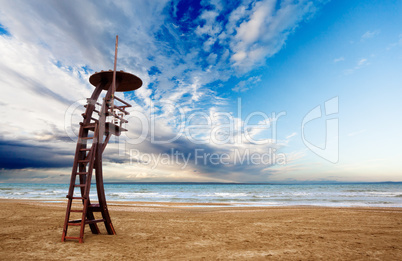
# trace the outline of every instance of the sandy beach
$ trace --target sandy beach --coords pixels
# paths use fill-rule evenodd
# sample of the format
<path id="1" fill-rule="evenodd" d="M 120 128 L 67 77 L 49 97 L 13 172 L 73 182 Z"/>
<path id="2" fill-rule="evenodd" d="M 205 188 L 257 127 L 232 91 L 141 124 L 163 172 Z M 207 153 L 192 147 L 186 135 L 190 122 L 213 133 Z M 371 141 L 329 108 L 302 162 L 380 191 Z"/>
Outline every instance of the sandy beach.
<path id="1" fill-rule="evenodd" d="M 147 260 L 252 260 L 266 259 L 277 260 L 402 260 L 402 208 L 338 208 L 304 207 L 252 207 L 208 206 L 198 205 L 194 207 L 183 204 L 158 203 L 153 205 L 141 203 L 110 203 L 109 208 L 117 235 L 106 235 L 105 228 L 101 226 L 102 235 L 92 235 L 87 226 L 85 236 L 85 243 L 80 244 L 75 241 L 60 242 L 65 211 L 65 203 L 46 203 L 35 201 L 0 200 L 0 213 L 1 223 L 0 238 L 1 260 L 80 260 L 84 259 L 95 260 Z"/>

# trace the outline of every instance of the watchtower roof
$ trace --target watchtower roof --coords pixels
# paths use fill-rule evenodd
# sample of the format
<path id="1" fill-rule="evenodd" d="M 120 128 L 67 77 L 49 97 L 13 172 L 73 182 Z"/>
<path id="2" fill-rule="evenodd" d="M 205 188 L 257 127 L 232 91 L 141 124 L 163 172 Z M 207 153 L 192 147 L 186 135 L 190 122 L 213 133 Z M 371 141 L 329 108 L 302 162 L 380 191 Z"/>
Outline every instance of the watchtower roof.
<path id="1" fill-rule="evenodd" d="M 116 74 L 116 91 L 119 92 L 123 92 L 135 90 L 141 87 L 142 85 L 142 80 L 138 77 L 132 74 L 122 71 L 117 71 Z M 105 83 L 103 89 L 108 90 L 111 83 L 112 85 L 113 75 L 113 70 L 108 70 L 110 71 L 106 71 L 96 72 L 90 76 L 89 81 L 90 83 L 96 87 L 99 83 Z"/>

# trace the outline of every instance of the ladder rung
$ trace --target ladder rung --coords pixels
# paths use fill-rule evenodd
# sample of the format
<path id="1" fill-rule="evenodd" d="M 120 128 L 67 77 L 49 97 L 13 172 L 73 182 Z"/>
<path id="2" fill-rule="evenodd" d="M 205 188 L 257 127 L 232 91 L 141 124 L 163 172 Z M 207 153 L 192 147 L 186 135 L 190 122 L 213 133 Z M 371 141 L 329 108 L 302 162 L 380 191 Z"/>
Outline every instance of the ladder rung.
<path id="1" fill-rule="evenodd" d="M 69 226 L 79 226 L 82 224 L 78 223 L 68 223 Z"/>
<path id="2" fill-rule="evenodd" d="M 95 128 L 95 124 L 90 124 L 88 125 L 84 125 L 83 128 L 88 129 L 94 129 Z"/>
<path id="3" fill-rule="evenodd" d="M 80 149 L 80 151 L 90 151 L 92 149 L 90 148 L 86 148 L 84 149 Z"/>
<path id="4" fill-rule="evenodd" d="M 80 237 L 67 237 L 66 235 L 65 239 L 76 240 L 80 240 Z"/>
<path id="5" fill-rule="evenodd" d="M 88 206 L 88 210 L 89 208 L 92 212 L 93 211 L 97 212 L 102 211 L 102 210 L 99 204 L 91 204 L 89 205 Z"/>
<path id="6" fill-rule="evenodd" d="M 92 137 L 81 137 L 81 139 L 85 140 L 94 139 L 93 135 Z"/>
<path id="7" fill-rule="evenodd" d="M 88 174 L 88 172 L 77 172 L 77 175 L 84 175 Z"/>
<path id="8" fill-rule="evenodd" d="M 78 163 L 87 163 L 91 160 L 78 160 Z"/>
<path id="9" fill-rule="evenodd" d="M 87 185 L 85 184 L 74 184 L 74 187 L 84 187 Z"/>
<path id="10" fill-rule="evenodd" d="M 98 122 L 98 120 L 92 117 L 91 116 L 91 120 L 95 120 L 93 121 Z M 80 114 L 85 118 L 87 117 L 85 114 L 85 113 Z"/>
<path id="11" fill-rule="evenodd" d="M 83 128 L 93 129 L 95 127 L 96 123 L 91 123 L 84 125 L 83 121 L 82 123 L 81 121 L 80 124 Z"/>
<path id="12" fill-rule="evenodd" d="M 85 220 L 85 224 L 91 224 L 96 223 L 103 222 L 106 220 L 104 219 L 96 219 L 92 220 Z"/>
<path id="13" fill-rule="evenodd" d="M 94 112 L 99 113 L 99 111 L 95 109 L 93 109 Z M 86 108 L 89 106 L 87 104 L 83 106 Z"/>
<path id="14" fill-rule="evenodd" d="M 66 195 L 66 198 L 73 199 L 86 199 L 83 197 L 77 197 Z"/>
<path id="15" fill-rule="evenodd" d="M 114 96 L 114 100 L 115 99 L 119 101 L 125 105 L 127 107 L 132 107 L 130 104 L 125 101 L 121 99 L 116 96 Z"/>
<path id="16" fill-rule="evenodd" d="M 68 224 L 69 223 L 73 223 L 76 224 L 77 223 L 81 223 L 81 219 L 77 219 L 79 220 L 69 220 Z"/>
<path id="17" fill-rule="evenodd" d="M 101 219 L 87 220 L 86 218 L 85 223 L 86 224 L 91 224 L 95 223 L 104 222 L 105 220 L 106 219 Z M 69 221 L 68 224 L 70 226 L 80 226 L 82 221 L 83 220 L 71 220 L 73 221 Z"/>
<path id="18" fill-rule="evenodd" d="M 77 210 L 79 209 L 75 210 L 70 210 L 70 212 L 83 212 L 83 210 Z"/>
<path id="19" fill-rule="evenodd" d="M 68 223 L 69 226 L 80 226 L 81 224 L 81 220 L 69 220 Z"/>
<path id="20" fill-rule="evenodd" d="M 116 106 L 115 104 L 114 108 L 117 109 L 126 115 L 127 115 L 131 114 L 123 109 L 125 109 L 125 106 Z"/>

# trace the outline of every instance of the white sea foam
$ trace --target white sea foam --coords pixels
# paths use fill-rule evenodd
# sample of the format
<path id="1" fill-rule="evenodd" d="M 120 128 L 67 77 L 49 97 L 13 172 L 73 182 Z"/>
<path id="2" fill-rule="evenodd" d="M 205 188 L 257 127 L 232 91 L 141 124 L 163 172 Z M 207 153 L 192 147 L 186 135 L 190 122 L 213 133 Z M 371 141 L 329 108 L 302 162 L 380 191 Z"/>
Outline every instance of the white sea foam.
<path id="1" fill-rule="evenodd" d="M 213 193 L 209 194 L 201 194 L 196 196 L 203 197 L 214 197 L 231 198 L 241 197 L 245 197 L 249 196 L 245 193 Z"/>
<path id="2" fill-rule="evenodd" d="M 167 195 L 158 193 L 146 192 L 117 192 L 113 193 L 109 193 L 108 196 L 113 197 L 115 197 L 123 199 L 127 199 L 146 198 L 165 198 L 174 197 L 174 195 Z"/>
<path id="3" fill-rule="evenodd" d="M 204 203 L 223 202 L 236 205 L 259 206 L 307 205 L 322 206 L 369 206 L 402 207 L 402 183 L 395 184 L 361 184 L 339 185 L 245 185 L 205 184 L 201 185 L 175 184 L 105 184 L 106 199 L 117 201 L 135 201 Z M 64 199 L 68 191 L 68 184 L 59 185 L 45 184 L 0 184 L 0 198 L 56 200 Z M 96 186 L 91 186 L 90 197 L 96 199 Z M 80 189 L 75 189 L 75 195 L 80 194 Z"/>

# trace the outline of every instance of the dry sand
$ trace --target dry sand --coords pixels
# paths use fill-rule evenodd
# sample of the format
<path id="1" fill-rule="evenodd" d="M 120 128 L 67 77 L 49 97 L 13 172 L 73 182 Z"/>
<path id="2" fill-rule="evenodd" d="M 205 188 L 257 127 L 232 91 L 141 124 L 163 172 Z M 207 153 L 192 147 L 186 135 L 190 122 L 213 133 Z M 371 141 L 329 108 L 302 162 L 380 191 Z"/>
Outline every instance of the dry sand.
<path id="1" fill-rule="evenodd" d="M 107 235 L 101 225 L 102 235 L 92 235 L 87 226 L 85 236 L 85 243 L 80 244 L 75 241 L 61 242 L 61 236 L 66 204 L 56 203 L 42 203 L 31 201 L 0 200 L 0 259 L 7 260 L 168 260 L 196 260 L 200 259 L 213 260 L 342 260 L 402 260 L 402 208 L 330 208 L 308 207 L 271 207 L 267 208 L 257 207 L 240 208 L 224 207 L 190 207 L 179 204 L 165 204 L 161 206 L 149 206 L 142 204 L 124 204 L 120 203 L 110 204 L 109 208 L 117 235 Z"/>

